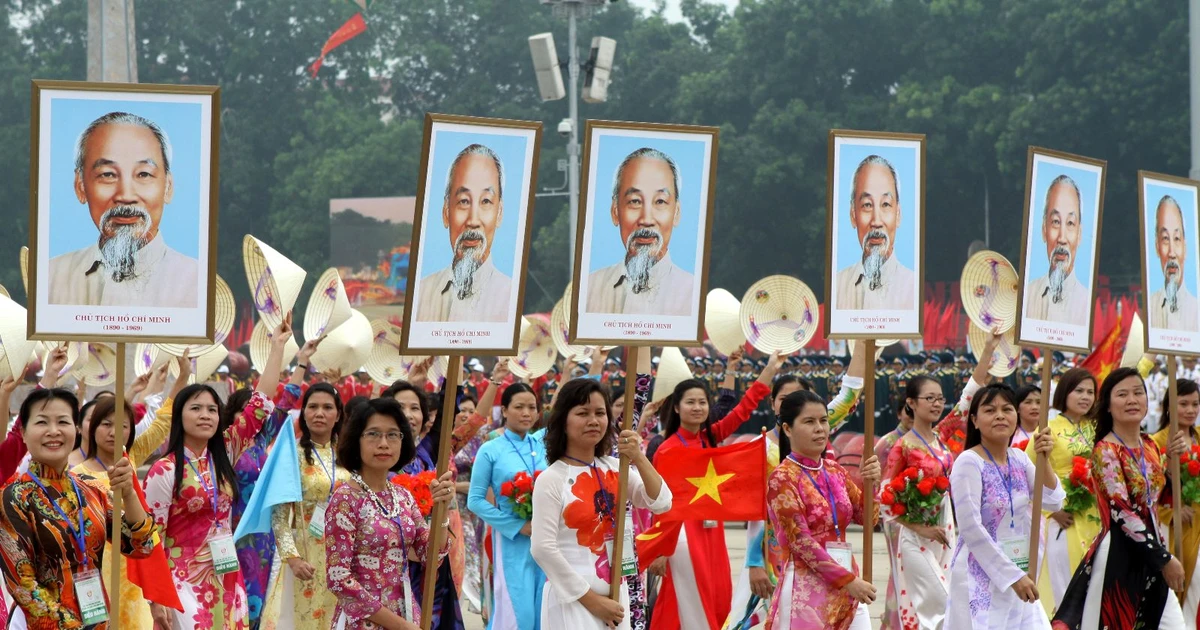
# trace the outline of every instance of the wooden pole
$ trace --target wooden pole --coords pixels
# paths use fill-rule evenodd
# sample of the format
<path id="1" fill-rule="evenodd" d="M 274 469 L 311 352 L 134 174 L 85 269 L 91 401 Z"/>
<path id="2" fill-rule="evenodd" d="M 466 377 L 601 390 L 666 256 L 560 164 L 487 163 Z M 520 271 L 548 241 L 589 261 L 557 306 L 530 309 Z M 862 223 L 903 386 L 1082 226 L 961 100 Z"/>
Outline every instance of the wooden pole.
<path id="1" fill-rule="evenodd" d="M 1035 485 L 1031 502 L 1032 513 L 1029 549 L 1029 564 L 1028 575 L 1036 585 L 1038 579 L 1040 540 L 1040 532 L 1042 520 L 1041 511 L 1042 498 L 1046 475 L 1049 474 L 1047 456 L 1038 453 L 1036 461 Z M 1042 351 L 1041 400 L 1041 407 L 1038 434 L 1048 430 L 1048 417 L 1053 369 L 1051 349 L 1043 347 Z"/>
<path id="2" fill-rule="evenodd" d="M 439 551 L 448 533 L 447 528 L 442 525 L 447 516 L 447 503 L 435 503 L 432 510 L 430 525 L 431 534 L 425 562 L 421 608 L 421 630 L 431 630 L 433 603 L 436 579 L 439 567 Z M 450 444 L 454 427 L 457 388 L 461 379 L 462 367 L 462 357 L 451 355 L 449 359 L 444 390 L 444 401 L 440 416 L 441 424 L 436 475 L 439 479 L 449 469 Z"/>
<path id="3" fill-rule="evenodd" d="M 108 628 L 118 630 L 120 626 L 121 590 L 121 573 L 120 569 L 124 559 L 120 552 L 121 546 L 121 530 L 123 519 L 123 505 L 121 492 L 113 491 L 111 495 L 112 508 L 111 541 L 112 546 L 109 558 L 111 564 L 109 618 Z M 116 402 L 113 421 L 115 443 L 123 448 L 119 451 L 114 448 L 114 461 L 126 455 L 123 450 L 125 442 L 122 438 L 127 420 L 124 413 L 126 402 L 126 343 L 116 343 L 116 377 L 115 394 Z M 134 483 L 139 483 L 135 477 Z"/>
<path id="4" fill-rule="evenodd" d="M 609 559 L 610 569 L 610 598 L 620 604 L 620 589 L 622 581 L 622 563 L 625 529 L 628 475 L 630 462 L 623 455 L 620 460 L 614 519 L 614 536 L 612 548 L 612 555 Z M 621 431 L 630 430 L 632 426 L 632 418 L 635 401 L 639 347 L 630 346 L 625 349 L 626 384 L 625 393 L 625 405 L 621 423 Z"/>
<path id="5" fill-rule="evenodd" d="M 874 455 L 875 429 L 875 359 L 876 343 L 874 339 L 867 339 L 864 343 L 864 383 L 863 388 L 864 410 L 864 436 L 862 462 Z M 862 495 L 864 520 L 863 537 L 862 579 L 868 583 L 872 582 L 873 563 L 874 503 L 875 484 L 864 484 Z"/>
<path id="6" fill-rule="evenodd" d="M 1172 547 L 1174 555 L 1182 561 L 1183 555 L 1183 541 L 1181 512 L 1180 508 L 1182 505 L 1180 469 L 1180 456 L 1176 455 L 1169 458 L 1169 474 L 1171 482 L 1172 504 L 1174 508 L 1172 512 Z M 1178 399 L 1176 366 L 1177 358 L 1173 355 L 1169 355 L 1167 369 L 1168 373 L 1169 425 L 1169 445 L 1178 433 L 1178 414 L 1179 404 Z M 1153 510 L 1155 506 L 1149 506 Z"/>

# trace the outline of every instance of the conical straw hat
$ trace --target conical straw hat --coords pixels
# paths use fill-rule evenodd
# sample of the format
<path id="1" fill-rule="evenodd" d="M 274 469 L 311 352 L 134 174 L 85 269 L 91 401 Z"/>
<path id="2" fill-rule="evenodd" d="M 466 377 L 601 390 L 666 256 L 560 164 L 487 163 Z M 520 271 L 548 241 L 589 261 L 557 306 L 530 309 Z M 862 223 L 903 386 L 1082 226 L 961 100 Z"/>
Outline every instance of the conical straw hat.
<path id="1" fill-rule="evenodd" d="M 998 253 L 983 249 L 970 257 L 963 269 L 960 280 L 960 292 L 964 310 L 972 323 L 986 331 L 999 327 L 1003 333 L 1014 326 L 1016 321 L 1017 299 L 1020 283 L 1016 270 L 1008 260 Z"/>
<path id="2" fill-rule="evenodd" d="M 327 335 L 311 358 L 311 362 L 315 369 L 321 372 L 334 371 L 342 376 L 356 372 L 368 360 L 373 344 L 373 335 L 371 323 L 361 312 L 352 309 L 350 319 Z"/>
<path id="3" fill-rule="evenodd" d="M 66 364 L 59 373 L 60 378 L 72 373 L 77 368 L 82 366 L 81 360 L 87 360 L 86 349 L 86 344 L 82 342 L 66 342 L 67 356 L 67 360 Z M 44 345 L 44 350 L 40 358 L 44 370 L 48 364 L 48 359 L 49 355 L 54 348 L 60 345 L 58 342 L 51 342 L 50 345 Z"/>
<path id="4" fill-rule="evenodd" d="M 551 314 L 550 332 L 552 340 L 558 352 L 566 358 L 578 361 L 587 357 L 586 346 L 569 344 L 568 340 L 569 336 L 568 310 L 569 303 L 561 299 L 554 308 Z"/>
<path id="5" fill-rule="evenodd" d="M 211 351 L 198 357 L 190 357 L 191 369 L 192 373 L 188 381 L 188 385 L 208 381 L 213 374 L 228 357 L 228 351 L 222 344 Z M 178 362 L 172 361 L 169 368 L 170 374 L 174 377 L 179 377 Z"/>
<path id="6" fill-rule="evenodd" d="M 434 383 L 436 387 L 440 388 L 446 377 L 449 365 L 449 356 L 437 356 L 434 360 L 428 371 L 427 377 L 430 382 Z"/>
<path id="7" fill-rule="evenodd" d="M 103 343 L 87 343 L 86 357 L 81 357 L 73 371 L 77 378 L 86 385 L 96 387 L 106 386 L 115 382 L 117 357 L 113 347 Z"/>
<path id="8" fill-rule="evenodd" d="M 380 319 L 370 321 L 373 335 L 371 349 L 366 362 L 367 371 L 372 380 L 379 384 L 387 386 L 398 380 L 406 380 L 408 376 L 408 371 L 413 363 L 411 359 L 400 355 L 401 327 Z"/>
<path id="9" fill-rule="evenodd" d="M 27 246 L 22 246 L 19 255 L 19 263 L 23 285 L 28 300 L 28 260 L 29 250 Z"/>
<path id="10" fill-rule="evenodd" d="M 687 364 L 680 349 L 676 347 L 671 346 L 663 348 L 655 378 L 651 401 L 659 401 L 670 395 L 678 384 L 694 377 Z"/>
<path id="11" fill-rule="evenodd" d="M 263 374 L 270 351 L 270 333 L 264 322 L 260 320 L 253 328 L 250 343 L 251 368 Z M 288 366 L 299 350 L 299 346 L 293 336 L 286 342 L 281 367 Z"/>
<path id="12" fill-rule="evenodd" d="M 18 379 L 24 374 L 25 367 L 30 361 L 32 351 L 36 343 L 27 339 L 27 316 L 26 309 L 7 297 L 1 297 L 0 302 L 0 357 L 0 379 L 12 376 Z"/>
<path id="13" fill-rule="evenodd" d="M 747 338 L 743 332 L 740 311 L 741 306 L 737 298 L 723 288 L 717 288 L 710 291 L 706 299 L 705 329 L 710 340 L 717 351 L 724 355 L 728 355 L 745 344 Z"/>
<path id="14" fill-rule="evenodd" d="M 259 318 L 266 322 L 269 330 L 273 330 L 282 320 L 285 314 L 291 311 L 297 300 L 306 275 L 303 269 L 268 245 L 248 234 L 243 239 L 243 259 L 249 287 Z"/>
<path id="15" fill-rule="evenodd" d="M 134 368 L 135 375 L 139 377 L 159 368 L 163 365 L 172 360 L 172 355 L 162 351 L 155 344 L 149 343 L 138 343 L 135 349 Z"/>
<path id="16" fill-rule="evenodd" d="M 194 358 L 215 350 L 219 347 L 223 347 L 231 332 L 236 318 L 236 303 L 230 287 L 221 277 L 217 275 L 214 293 L 214 344 L 158 344 L 160 350 L 172 356 L 178 357 L 182 356 L 185 350 L 190 350 L 189 356 Z"/>
<path id="17" fill-rule="evenodd" d="M 550 325 L 540 318 L 526 316 L 522 318 L 522 330 L 518 343 L 518 353 L 508 364 L 510 371 L 518 377 L 531 380 L 543 375 L 553 366 L 558 353 L 551 335 Z"/>
<path id="18" fill-rule="evenodd" d="M 573 292 L 573 283 L 569 281 L 565 288 L 561 301 L 564 305 L 563 321 L 566 326 L 570 326 L 572 296 Z"/>
<path id="19" fill-rule="evenodd" d="M 743 297 L 740 308 L 740 317 L 743 334 L 758 350 L 766 353 L 779 352 L 789 354 L 803 348 L 818 330 L 820 314 L 819 307 L 815 294 L 800 280 L 785 275 L 773 275 L 762 279 L 752 285 Z"/>
<path id="20" fill-rule="evenodd" d="M 1136 367 L 1141 358 L 1145 353 L 1145 339 L 1144 324 L 1137 312 L 1134 312 L 1132 319 L 1128 336 L 1119 367 Z"/>
<path id="21" fill-rule="evenodd" d="M 310 297 L 305 313 L 303 331 L 305 339 L 318 339 L 324 334 L 332 331 L 350 318 L 351 307 L 340 274 L 336 268 L 329 268 L 319 278 Z"/>
<path id="22" fill-rule="evenodd" d="M 980 328 L 972 322 L 969 328 L 968 339 L 974 355 L 980 363 L 987 361 L 991 363 L 987 373 L 1000 378 L 1006 377 L 1015 371 L 1020 362 L 1021 350 L 1015 340 L 1015 330 L 1010 328 L 1004 332 L 1001 340 L 991 357 L 980 356 L 991 334 L 991 333 Z"/>

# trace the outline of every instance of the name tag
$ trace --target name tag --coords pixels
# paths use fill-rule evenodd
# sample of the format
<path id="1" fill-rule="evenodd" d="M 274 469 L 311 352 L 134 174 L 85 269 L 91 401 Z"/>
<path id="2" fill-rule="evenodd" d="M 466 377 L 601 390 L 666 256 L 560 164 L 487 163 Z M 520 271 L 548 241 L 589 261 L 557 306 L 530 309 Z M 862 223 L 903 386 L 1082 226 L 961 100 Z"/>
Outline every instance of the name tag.
<path id="1" fill-rule="evenodd" d="M 999 538 L 998 543 L 1007 557 L 1023 571 L 1027 571 L 1029 566 L 1029 541 L 1028 537 L 1022 536 Z"/>
<path id="2" fill-rule="evenodd" d="M 627 576 L 638 574 L 638 566 L 633 547 L 633 526 L 632 517 L 627 511 L 625 522 L 625 540 L 622 551 L 621 568 L 621 576 Z M 609 559 L 610 565 L 612 565 L 613 547 L 612 537 L 610 535 L 605 543 L 606 554 Z"/>
<path id="3" fill-rule="evenodd" d="M 228 533 L 220 533 L 214 535 L 210 540 L 209 545 L 214 567 L 214 571 L 218 576 L 235 571 L 239 568 L 238 559 L 232 535 Z"/>
<path id="4" fill-rule="evenodd" d="M 81 609 L 82 623 L 86 626 L 97 624 L 108 620 L 107 606 L 99 571 L 95 570 L 88 570 L 74 575 L 74 583 L 75 593 Z"/>
<path id="5" fill-rule="evenodd" d="M 825 549 L 828 555 L 840 566 L 845 570 L 853 572 L 852 563 L 852 547 L 849 543 L 837 541 L 830 541 L 825 544 Z"/>
<path id="6" fill-rule="evenodd" d="M 328 501 L 322 501 L 315 506 L 313 514 L 309 522 L 308 529 L 309 534 L 316 538 L 324 538 L 325 530 L 326 513 L 328 505 Z"/>
<path id="7" fill-rule="evenodd" d="M 713 520 L 704 520 L 702 524 L 705 529 L 711 529 L 717 527 L 719 521 Z"/>

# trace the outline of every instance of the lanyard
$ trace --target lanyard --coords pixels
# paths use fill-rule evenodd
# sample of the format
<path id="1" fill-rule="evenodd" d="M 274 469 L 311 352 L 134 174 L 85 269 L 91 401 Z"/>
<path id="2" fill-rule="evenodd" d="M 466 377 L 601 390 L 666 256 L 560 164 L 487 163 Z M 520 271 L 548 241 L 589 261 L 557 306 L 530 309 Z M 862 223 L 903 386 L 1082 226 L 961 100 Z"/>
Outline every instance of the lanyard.
<path id="1" fill-rule="evenodd" d="M 812 483 L 815 489 L 817 489 L 828 502 L 833 516 L 833 522 L 835 530 L 835 536 L 839 541 L 843 540 L 839 523 L 837 506 L 831 480 L 827 468 L 824 467 L 823 462 L 821 468 L 826 488 L 823 492 L 820 486 L 813 475 L 809 471 L 793 454 L 789 453 L 787 458 L 800 465 L 802 470 Z"/>
<path id="2" fill-rule="evenodd" d="M 590 468 L 599 488 L 600 488 L 602 517 L 607 516 L 614 518 L 614 508 L 615 498 L 604 488 L 603 479 L 594 460 L 591 462 L 586 462 L 565 454 L 564 458 L 572 460 Z"/>
<path id="3" fill-rule="evenodd" d="M 525 456 L 517 447 L 517 442 L 512 439 L 507 430 L 503 433 L 506 439 L 514 451 L 519 456 L 523 466 L 526 464 L 526 460 Z M 531 444 L 531 450 L 528 462 L 529 463 L 528 470 L 531 476 L 535 474 L 536 466 L 536 460 L 533 453 L 534 448 Z M 521 442 L 524 443 L 524 437 Z"/>
<path id="4" fill-rule="evenodd" d="M 1151 482 L 1148 474 L 1145 456 L 1145 445 L 1143 444 L 1138 455 L 1140 470 L 1144 480 L 1145 486 L 1145 494 L 1146 504 L 1153 514 L 1153 507 L 1150 500 L 1151 492 Z M 1112 434 L 1123 446 L 1131 457 L 1135 456 L 1134 452 L 1123 440 L 1120 436 L 1113 432 Z"/>
<path id="5" fill-rule="evenodd" d="M 1007 476 L 1002 471 L 993 456 L 987 448 L 981 444 L 980 446 L 996 469 L 1003 483 L 1009 499 L 1010 507 L 1010 529 L 1015 529 L 1015 510 L 1013 498 L 1012 478 L 1013 474 L 1011 456 L 1006 463 L 1008 470 Z"/>
<path id="6" fill-rule="evenodd" d="M 205 491 L 210 494 L 214 522 L 218 521 L 218 494 L 215 480 L 211 486 L 204 480 L 193 460 L 185 455 L 188 464 L 192 469 L 196 476 L 198 482 Z M 215 478 L 215 467 L 213 461 L 211 452 L 207 453 L 208 465 L 208 470 L 211 477 Z"/>
<path id="7" fill-rule="evenodd" d="M 331 464 L 329 468 L 326 468 L 322 458 L 318 450 L 314 448 L 313 452 L 321 466 L 322 470 L 325 471 L 330 479 L 330 497 L 332 497 L 335 483 L 336 463 L 336 451 L 331 448 Z"/>
<path id="8" fill-rule="evenodd" d="M 1018 429 L 1025 435 L 1026 440 L 1028 440 L 1032 437 L 1030 435 L 1023 427 L 1019 426 L 1018 425 Z"/>
<path id="9" fill-rule="evenodd" d="M 934 453 L 930 445 L 919 432 L 920 431 L 913 430 L 913 432 L 924 445 L 931 456 L 938 462 L 940 467 L 942 468 L 943 474 L 947 474 L 947 466 L 942 458 Z M 940 446 L 942 446 L 944 450 L 946 448 L 941 443 L 940 438 L 934 438 L 938 440 Z"/>
<path id="10" fill-rule="evenodd" d="M 41 490 L 51 505 L 65 521 L 66 528 L 75 540 L 81 563 L 86 571 L 90 560 L 86 552 L 85 505 L 81 492 L 74 479 L 67 473 L 66 475 L 72 486 L 77 499 L 78 506 L 78 529 L 72 527 L 72 520 L 49 494 L 47 488 L 36 474 L 32 471 L 28 471 L 30 478 Z"/>

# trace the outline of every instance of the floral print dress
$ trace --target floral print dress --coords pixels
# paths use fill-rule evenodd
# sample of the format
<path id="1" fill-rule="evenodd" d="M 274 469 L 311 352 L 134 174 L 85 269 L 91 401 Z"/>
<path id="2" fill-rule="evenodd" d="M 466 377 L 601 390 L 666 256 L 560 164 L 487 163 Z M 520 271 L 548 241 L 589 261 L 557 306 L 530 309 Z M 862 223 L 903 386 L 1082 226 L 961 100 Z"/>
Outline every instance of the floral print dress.
<path id="1" fill-rule="evenodd" d="M 620 568 L 609 561 L 607 545 L 613 533 L 619 460 L 612 457 L 596 458 L 592 466 L 577 465 L 566 460 L 558 460 L 539 476 L 534 491 L 531 553 L 547 577 L 542 594 L 540 625 L 544 629 L 605 630 L 608 626 L 588 611 L 579 601 L 589 590 L 604 596 L 608 596 L 611 572 Z M 655 500 L 649 498 L 637 468 L 630 466 L 628 479 L 629 495 L 633 504 L 659 514 L 671 509 L 671 494 L 664 482 Z M 629 610 L 629 586 L 623 582 L 621 590 L 622 605 Z M 631 617 L 627 614 L 617 629 L 630 630 Z"/>
<path id="2" fill-rule="evenodd" d="M 146 477 L 146 498 L 155 520 L 164 535 L 164 544 L 175 585 L 185 612 L 176 612 L 176 622 L 180 627 L 198 630 L 224 629 L 229 630 L 245 630 L 250 626 L 245 587 L 240 569 L 219 575 L 215 572 L 209 542 L 218 532 L 232 534 L 233 489 L 223 486 L 217 490 L 216 509 L 214 514 L 211 492 L 205 488 L 213 488 L 216 472 L 211 470 L 207 450 L 196 454 L 185 447 L 185 455 L 190 463 L 177 463 L 172 453 L 154 463 Z M 225 446 L 231 461 L 236 461 L 251 445 L 275 405 L 262 394 L 256 391 L 225 433 Z M 178 495 L 173 495 L 176 465 L 186 466 Z"/>
<path id="3" fill-rule="evenodd" d="M 768 512 L 783 553 L 779 583 L 772 598 L 766 626 L 767 630 L 846 630 L 854 619 L 859 605 L 844 588 L 859 575 L 857 563 L 851 555 L 851 569 L 843 568 L 826 550 L 826 543 L 845 540 L 845 527 L 852 522 L 860 524 L 864 523 L 861 490 L 831 457 L 819 462 L 794 459 L 790 456 L 783 459 L 771 474 L 767 490 Z M 803 466 L 823 466 L 821 472 L 807 472 Z M 836 508 L 838 528 L 830 501 L 830 495 Z"/>

